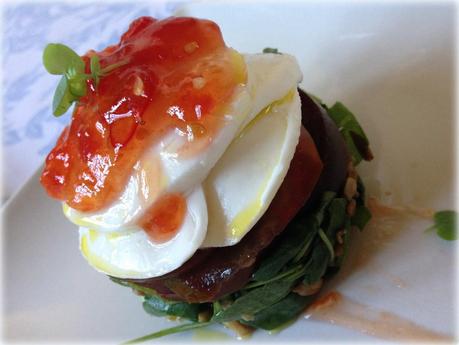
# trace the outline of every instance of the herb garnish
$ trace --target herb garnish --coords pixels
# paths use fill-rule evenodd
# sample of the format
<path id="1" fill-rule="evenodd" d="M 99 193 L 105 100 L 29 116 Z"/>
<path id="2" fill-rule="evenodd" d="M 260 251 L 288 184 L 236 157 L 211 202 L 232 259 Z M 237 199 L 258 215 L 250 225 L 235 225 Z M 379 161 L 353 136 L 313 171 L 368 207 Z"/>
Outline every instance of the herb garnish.
<path id="1" fill-rule="evenodd" d="M 157 316 L 172 316 L 184 318 L 188 319 L 192 321 L 197 322 L 200 309 L 199 304 L 193 303 L 192 304 L 183 302 L 173 301 L 166 300 L 158 296 L 152 295 L 154 296 L 146 296 L 143 305 L 145 311 L 150 314 Z"/>
<path id="2" fill-rule="evenodd" d="M 367 161 L 372 160 L 373 156 L 369 147 L 369 143 L 368 139 L 353 113 L 340 102 L 336 102 L 332 107 L 327 109 L 329 115 L 335 123 L 343 136 L 344 139 L 352 157 L 354 165 L 358 165 L 362 159 Z"/>
<path id="3" fill-rule="evenodd" d="M 273 48 L 268 47 L 264 48 L 262 52 L 265 53 L 270 53 L 282 55 L 283 54 L 279 52 L 277 48 Z"/>
<path id="4" fill-rule="evenodd" d="M 441 238 L 445 240 L 452 241 L 457 240 L 458 236 L 457 220 L 458 216 L 456 211 L 450 210 L 445 210 L 443 211 L 439 211 L 434 214 L 434 225 L 427 229 L 427 231 L 432 230 L 436 230 L 437 235 Z"/>
<path id="5" fill-rule="evenodd" d="M 67 46 L 59 43 L 50 43 L 45 48 L 43 55 L 43 65 L 50 74 L 57 75 L 62 75 L 61 79 L 55 91 L 53 99 L 53 114 L 57 117 L 63 115 L 70 107 L 74 103 L 87 94 L 87 80 L 93 79 L 96 86 L 97 86 L 101 77 L 105 76 L 113 70 L 127 63 L 126 59 L 101 69 L 98 55 L 91 56 L 90 61 L 90 74 L 85 73 L 85 62 L 77 53 Z"/>
<path id="6" fill-rule="evenodd" d="M 212 324 L 212 322 L 197 322 L 195 323 L 191 323 L 183 324 L 178 326 L 165 329 L 159 331 L 139 338 L 134 339 L 124 343 L 125 345 L 139 343 L 158 338 L 176 333 L 180 333 L 186 331 L 194 329 L 206 327 Z"/>
<path id="7" fill-rule="evenodd" d="M 242 319 L 243 315 L 253 315 L 271 305 L 278 302 L 286 296 L 291 290 L 293 282 L 286 280 L 279 280 L 265 285 L 256 289 L 254 289 L 237 299 L 226 309 L 222 310 L 213 316 L 212 321 L 217 322 L 223 322 Z"/>

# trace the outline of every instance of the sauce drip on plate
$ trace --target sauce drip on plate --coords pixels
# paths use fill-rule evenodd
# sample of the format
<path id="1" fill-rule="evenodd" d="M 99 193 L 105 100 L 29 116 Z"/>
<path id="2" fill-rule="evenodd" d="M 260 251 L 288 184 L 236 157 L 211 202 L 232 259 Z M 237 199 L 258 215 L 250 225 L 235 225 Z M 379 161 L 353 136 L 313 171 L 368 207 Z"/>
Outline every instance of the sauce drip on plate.
<path id="1" fill-rule="evenodd" d="M 332 291 L 315 302 L 307 309 L 305 317 L 326 322 L 355 330 L 359 332 L 380 338 L 400 342 L 415 341 L 443 343 L 453 341 L 452 337 L 428 329 L 389 312 L 378 310 L 351 300 L 346 298 L 336 291 Z"/>
<path id="2" fill-rule="evenodd" d="M 147 17 L 141 17 L 132 23 L 117 45 L 110 46 L 100 52 L 89 51 L 83 58 L 89 74 L 89 57 L 97 53 L 102 68 L 121 62 L 125 63 L 101 78 L 98 86 L 88 80 L 88 94 L 80 99 L 74 111 L 71 124 L 63 131 L 55 147 L 48 156 L 41 180 L 48 193 L 53 197 L 65 202 L 72 208 L 85 212 L 96 211 L 108 206 L 120 196 L 132 172 L 133 167 L 145 150 L 161 140 L 165 135 L 174 131 L 187 138 L 188 142 L 179 154 L 192 155 L 206 147 L 224 123 L 224 108 L 231 100 L 237 86 L 247 80 L 242 58 L 225 44 L 218 26 L 211 21 L 192 18 L 170 18 L 160 21 Z"/>

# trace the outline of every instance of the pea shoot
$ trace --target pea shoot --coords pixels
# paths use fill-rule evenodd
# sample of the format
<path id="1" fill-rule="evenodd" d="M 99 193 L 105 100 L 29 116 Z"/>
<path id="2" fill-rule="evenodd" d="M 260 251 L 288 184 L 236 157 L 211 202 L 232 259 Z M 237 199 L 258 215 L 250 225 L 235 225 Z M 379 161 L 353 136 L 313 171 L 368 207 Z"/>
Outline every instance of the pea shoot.
<path id="1" fill-rule="evenodd" d="M 123 60 L 101 69 L 99 58 L 97 55 L 92 55 L 90 59 L 90 73 L 85 73 L 85 64 L 83 60 L 77 53 L 67 46 L 59 43 L 50 43 L 45 48 L 43 55 L 43 64 L 45 68 L 50 74 L 62 76 L 55 91 L 53 99 L 53 115 L 57 117 L 65 114 L 74 102 L 76 102 L 87 93 L 87 81 L 92 79 L 97 87 L 101 78 L 120 66 L 124 65 L 129 61 Z"/>

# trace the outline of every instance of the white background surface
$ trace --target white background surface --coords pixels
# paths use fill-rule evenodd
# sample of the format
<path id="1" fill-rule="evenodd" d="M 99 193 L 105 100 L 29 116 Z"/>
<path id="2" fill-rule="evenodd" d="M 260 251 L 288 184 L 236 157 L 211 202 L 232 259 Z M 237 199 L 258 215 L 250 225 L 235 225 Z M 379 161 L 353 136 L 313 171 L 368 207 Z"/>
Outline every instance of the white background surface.
<path id="1" fill-rule="evenodd" d="M 303 87 L 329 103 L 340 100 L 356 113 L 370 138 L 376 161 L 362 167 L 361 172 L 369 186 L 370 193 L 390 203 L 439 209 L 452 207 L 454 196 L 454 126 L 454 8 L 451 4 L 379 3 L 328 4 L 312 3 L 290 3 L 281 5 L 273 3 L 231 4 L 200 3 L 187 7 L 186 13 L 218 21 L 228 44 L 244 52 L 258 52 L 268 45 L 296 55 L 304 73 Z M 76 228 L 63 218 L 59 204 L 47 198 L 38 183 L 36 174 L 23 190 L 6 206 L 4 233 L 4 304 L 3 308 L 5 340 L 64 341 L 102 340 L 120 342 L 172 324 L 164 320 L 150 317 L 143 312 L 138 298 L 91 269 L 79 255 Z M 427 221 L 409 218 L 396 233 L 381 247 L 375 249 L 367 265 L 350 271 L 337 279 L 335 288 L 345 295 L 365 304 L 387 310 L 434 330 L 452 335 L 454 328 L 455 302 L 455 285 L 454 245 L 422 231 L 429 225 Z M 259 331 L 252 341 L 267 341 L 368 340 L 373 338 L 335 326 L 302 320 L 275 337 Z M 188 333 L 167 338 L 159 342 L 193 340 L 193 334 Z M 363 236 L 368 241 L 379 235 L 369 229 Z M 402 277 L 405 284 L 401 288 L 389 277 Z"/>

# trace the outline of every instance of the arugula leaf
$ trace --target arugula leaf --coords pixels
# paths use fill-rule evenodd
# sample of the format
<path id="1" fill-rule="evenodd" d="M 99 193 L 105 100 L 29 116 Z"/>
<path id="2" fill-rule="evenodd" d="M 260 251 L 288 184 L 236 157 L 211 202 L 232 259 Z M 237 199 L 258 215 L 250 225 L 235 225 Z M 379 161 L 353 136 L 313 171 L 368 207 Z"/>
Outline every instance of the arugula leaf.
<path id="1" fill-rule="evenodd" d="M 281 54 L 278 50 L 277 48 L 273 48 L 267 47 L 265 48 L 264 48 L 262 52 L 265 53 L 271 53 L 278 54 L 282 55 Z"/>
<path id="2" fill-rule="evenodd" d="M 252 315 L 265 308 L 279 301 L 289 293 L 293 283 L 294 282 L 281 280 L 273 282 L 252 290 L 237 299 L 226 309 L 216 313 L 211 320 L 215 322 L 225 322 L 239 319 L 244 315 Z"/>
<path id="3" fill-rule="evenodd" d="M 169 328 L 141 337 L 122 343 L 126 345 L 129 344 L 134 344 L 143 342 L 158 338 L 165 336 L 190 330 L 200 328 L 206 327 L 212 324 L 212 322 L 204 322 L 200 323 L 192 323 L 184 324 L 177 326 Z"/>
<path id="4" fill-rule="evenodd" d="M 222 310 L 223 310 L 223 309 L 219 301 L 217 300 L 212 303 L 213 314 L 215 315 L 216 314 Z"/>
<path id="5" fill-rule="evenodd" d="M 315 245 L 310 258 L 306 265 L 305 270 L 305 274 L 303 282 L 310 285 L 316 282 L 324 275 L 328 265 L 330 258 L 330 254 L 329 250 L 322 240 L 319 238 Z"/>
<path id="6" fill-rule="evenodd" d="M 324 227 L 326 231 L 327 236 L 334 238 L 337 230 L 343 227 L 344 221 L 345 223 L 347 202 L 345 198 L 336 198 L 331 201 L 327 210 L 327 223 Z"/>
<path id="7" fill-rule="evenodd" d="M 192 321 L 197 322 L 200 309 L 200 304 L 182 302 L 174 301 L 169 301 L 162 298 L 158 296 L 146 296 L 143 303 L 143 307 L 146 312 L 153 315 L 158 316 L 163 316 L 167 315 L 180 317 L 188 319 Z"/>
<path id="8" fill-rule="evenodd" d="M 109 279 L 115 283 L 125 287 L 128 287 L 133 289 L 145 295 L 150 296 L 156 296 L 158 295 L 156 291 L 152 289 L 139 285 L 129 281 L 126 281 L 122 279 L 110 276 L 109 275 Z"/>
<path id="9" fill-rule="evenodd" d="M 265 281 L 275 277 L 282 268 L 303 249 L 308 242 L 310 243 L 316 232 L 315 227 L 313 223 L 313 219 L 302 219 L 290 224 L 283 234 L 281 239 L 272 253 L 269 253 L 269 256 L 263 260 L 259 267 L 252 277 L 253 280 L 258 281 Z"/>
<path id="10" fill-rule="evenodd" d="M 76 73 L 83 73 L 85 66 L 84 62 L 80 56 L 70 48 L 62 44 L 56 43 L 58 44 L 50 43 L 45 48 L 43 55 L 43 63 L 46 69 L 50 74 L 59 75 L 63 75 L 70 70 L 75 70 Z"/>
<path id="11" fill-rule="evenodd" d="M 358 165 L 362 159 L 367 160 L 372 160 L 372 154 L 369 147 L 369 143 L 368 139 L 356 118 L 342 103 L 336 102 L 332 107 L 328 109 L 328 113 L 339 129 L 344 139 L 352 157 L 354 165 Z"/>
<path id="12" fill-rule="evenodd" d="M 327 236 L 322 229 L 321 230 L 320 228 L 318 233 L 323 242 L 327 248 L 330 254 L 330 261 L 333 261 L 334 259 L 334 251 L 333 246 L 331 242 Z"/>
<path id="13" fill-rule="evenodd" d="M 296 317 L 314 300 L 315 296 L 301 296 L 295 293 L 289 293 L 284 299 L 266 308 L 255 314 L 253 320 L 248 321 L 244 320 L 239 321 L 253 327 L 268 330 L 272 330 L 280 327 Z"/>
<path id="14" fill-rule="evenodd" d="M 431 230 L 435 229 L 438 236 L 445 240 L 452 241 L 457 240 L 458 236 L 457 218 L 458 218 L 457 212 L 452 210 L 442 210 L 444 211 L 439 211 L 434 214 L 434 225 L 426 230 Z"/>
<path id="15" fill-rule="evenodd" d="M 282 279 L 285 281 L 293 281 L 295 280 L 304 274 L 304 267 L 300 264 L 297 265 L 292 267 L 290 267 L 287 265 L 285 270 L 283 270 L 278 274 L 273 277 L 266 280 L 259 281 L 255 281 L 247 284 L 243 289 L 244 290 L 251 289 L 277 281 Z"/>
<path id="16" fill-rule="evenodd" d="M 317 210 L 315 213 L 315 216 L 319 225 L 321 225 L 323 221 L 325 216 L 325 212 L 327 208 L 327 207 L 336 195 L 336 192 L 327 191 L 323 193 L 323 194 Z"/>
<path id="17" fill-rule="evenodd" d="M 319 229 L 315 218 L 313 217 L 308 217 L 308 221 L 309 221 L 308 225 L 310 228 L 310 230 L 303 246 L 293 259 L 293 263 L 297 263 L 298 262 L 307 254 L 311 247 L 311 245 Z"/>

